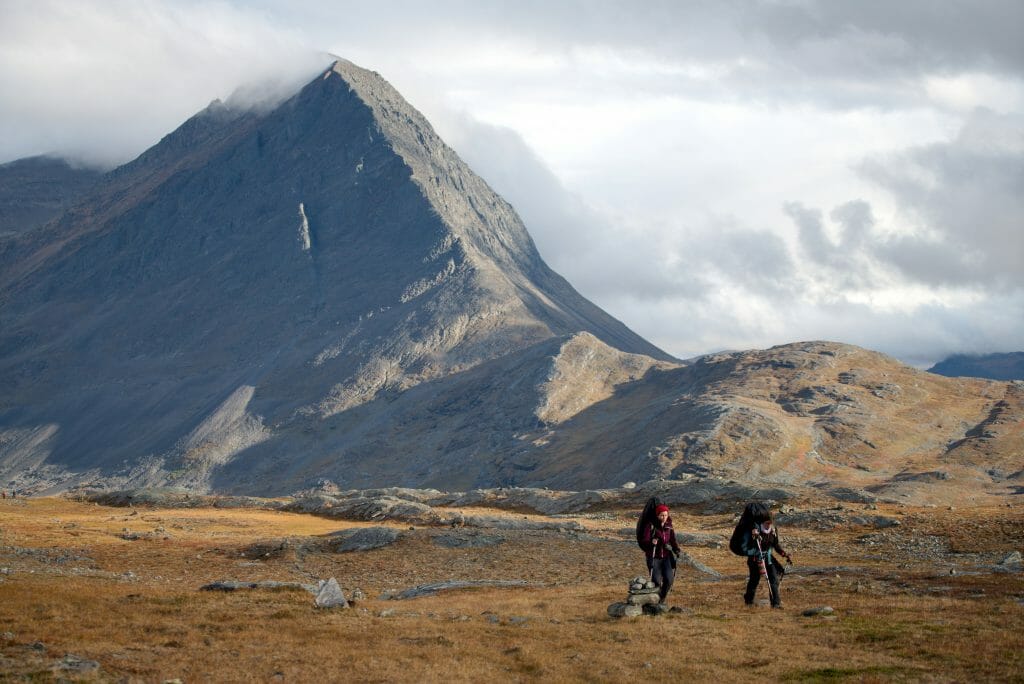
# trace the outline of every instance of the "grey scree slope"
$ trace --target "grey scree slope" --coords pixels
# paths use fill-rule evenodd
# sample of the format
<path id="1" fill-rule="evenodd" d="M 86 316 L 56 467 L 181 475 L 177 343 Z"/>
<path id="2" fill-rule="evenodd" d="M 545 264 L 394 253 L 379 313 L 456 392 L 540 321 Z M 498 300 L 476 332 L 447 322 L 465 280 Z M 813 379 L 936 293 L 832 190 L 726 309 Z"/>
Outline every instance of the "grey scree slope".
<path id="1" fill-rule="evenodd" d="M 71 209 L 42 224 L 0 236 L 0 483 L 53 491 L 89 482 L 110 486 L 179 485 L 202 490 L 284 493 L 326 477 L 349 486 L 403 485 L 459 487 L 533 482 L 539 464 L 555 478 L 562 453 L 544 449 L 543 439 L 524 440 L 612 395 L 613 386 L 674 365 L 672 359 L 589 302 L 544 264 L 519 217 L 434 134 L 429 123 L 378 75 L 340 60 L 271 112 L 239 111 L 216 101 L 135 160 L 103 176 Z M 577 461 L 589 484 L 645 475 L 628 462 L 596 474 Z"/>

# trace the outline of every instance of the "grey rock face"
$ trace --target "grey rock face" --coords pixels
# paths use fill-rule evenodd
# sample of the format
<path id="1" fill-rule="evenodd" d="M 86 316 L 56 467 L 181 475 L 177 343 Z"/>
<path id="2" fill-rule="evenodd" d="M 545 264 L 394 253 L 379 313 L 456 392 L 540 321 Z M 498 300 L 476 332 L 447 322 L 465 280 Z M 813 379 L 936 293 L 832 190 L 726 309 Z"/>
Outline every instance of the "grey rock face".
<path id="1" fill-rule="evenodd" d="M 84 676 L 97 674 L 100 670 L 100 664 L 96 661 L 85 659 L 72 654 L 67 654 L 53 665 L 53 670 L 57 672 Z"/>
<path id="2" fill-rule="evenodd" d="M 229 580 L 220 580 L 199 587 L 203 591 L 214 591 L 231 592 L 241 590 L 274 589 L 297 589 L 317 593 L 318 588 L 311 585 L 307 585 L 294 582 L 284 582 L 272 580 L 258 581 L 253 582 Z"/>
<path id="3" fill-rule="evenodd" d="M 658 591 L 654 590 L 646 593 L 636 593 L 630 592 L 625 603 L 632 605 L 644 606 L 645 605 L 657 604 L 660 599 Z"/>
<path id="4" fill-rule="evenodd" d="M 613 603 L 608 606 L 607 612 L 610 617 L 638 617 L 643 615 L 643 607 L 638 605 L 633 605 L 626 603 L 619 602 Z"/>
<path id="5" fill-rule="evenodd" d="M 834 615 L 834 609 L 829 606 L 821 606 L 819 607 L 809 608 L 804 610 L 801 614 L 807 617 Z"/>
<path id="6" fill-rule="evenodd" d="M 385 595 L 383 598 L 391 600 L 405 600 L 434 595 L 439 592 L 474 587 L 517 587 L 528 586 L 527 582 L 520 580 L 451 580 L 447 581 L 420 585 L 392 594 Z"/>
<path id="7" fill-rule="evenodd" d="M 344 536 L 340 543 L 336 545 L 335 550 L 340 553 L 371 550 L 387 546 L 395 542 L 400 536 L 398 532 L 392 528 L 378 527 L 357 530 Z"/>
<path id="8" fill-rule="evenodd" d="M 900 522 L 896 518 L 880 515 L 863 515 L 843 510 L 823 510 L 821 511 L 804 511 L 788 513 L 782 513 L 775 518 L 779 524 L 784 526 L 803 527 L 821 530 L 830 530 L 840 526 L 852 526 L 882 529 L 899 526 Z"/>
<path id="9" fill-rule="evenodd" d="M 45 157 L 34 157 L 0 164 L 0 241 L 28 231 L 43 225 L 66 211 L 80 198 L 91 190 L 100 179 L 101 173 L 96 170 L 73 167 L 63 160 Z"/>
<path id="10" fill-rule="evenodd" d="M 678 563 L 688 565 L 696 570 L 712 577 L 717 578 L 721 576 L 719 572 L 695 559 L 685 551 L 681 551 Z"/>
<path id="11" fill-rule="evenodd" d="M 1008 573 L 1024 572 L 1024 560 L 1020 551 L 1013 551 L 1005 556 L 997 565 L 993 566 L 993 570 L 997 572 Z"/>
<path id="12" fill-rule="evenodd" d="M 520 464 L 502 463 L 513 431 L 535 427 L 539 420 L 564 420 L 611 393 L 611 388 L 669 358 L 582 297 L 544 264 L 518 216 L 438 138 L 427 121 L 377 75 L 340 61 L 271 112 L 242 112 L 214 103 L 131 163 L 103 176 L 76 206 L 46 226 L 20 233 L 0 250 L 0 476 L 39 491 L 95 482 L 107 487 L 175 485 L 191 489 L 281 494 L 326 478 L 346 486 L 502 483 Z M 468 378 L 463 373 L 491 364 L 527 364 L 530 380 L 513 395 L 489 382 L 505 369 L 492 366 Z M 583 347 L 560 348 L 585 330 Z M 602 359 L 587 362 L 588 347 L 601 348 Z M 480 402 L 471 417 L 464 402 Z M 483 444 L 491 458 L 478 458 Z"/>
<path id="13" fill-rule="evenodd" d="M 320 580 L 318 584 L 314 603 L 317 608 L 349 608 L 348 602 L 336 579 L 332 577 L 327 580 Z"/>

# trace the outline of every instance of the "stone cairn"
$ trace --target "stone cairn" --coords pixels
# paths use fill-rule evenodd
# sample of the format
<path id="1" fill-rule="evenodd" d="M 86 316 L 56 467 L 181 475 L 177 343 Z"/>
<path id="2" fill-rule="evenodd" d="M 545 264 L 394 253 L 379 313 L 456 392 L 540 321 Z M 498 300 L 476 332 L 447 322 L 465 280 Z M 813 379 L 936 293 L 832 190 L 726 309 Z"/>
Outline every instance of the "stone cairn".
<path id="1" fill-rule="evenodd" d="M 610 617 L 636 617 L 644 614 L 659 615 L 669 612 L 670 608 L 665 604 L 659 603 L 659 589 L 654 582 L 639 575 L 630 580 L 628 593 L 625 602 L 617 602 L 609 605 L 607 611 Z"/>

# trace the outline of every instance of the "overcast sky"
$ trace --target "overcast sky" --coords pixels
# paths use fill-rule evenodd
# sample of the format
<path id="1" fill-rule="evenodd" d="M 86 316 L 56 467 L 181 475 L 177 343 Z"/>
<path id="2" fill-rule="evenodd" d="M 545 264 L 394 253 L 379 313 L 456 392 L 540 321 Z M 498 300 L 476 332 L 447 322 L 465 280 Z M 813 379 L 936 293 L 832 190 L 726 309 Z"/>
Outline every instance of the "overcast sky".
<path id="1" fill-rule="evenodd" d="M 1024 351 L 1024 1 L 906 0 L 727 2 L 561 0 L 498 2 L 484 0 L 176 2 L 165 0 L 0 0 L 0 162 L 47 152 L 110 166 L 133 158 L 214 98 L 226 99 L 242 84 L 252 99 L 298 87 L 324 66 L 327 51 L 379 72 L 420 109 L 467 162 L 518 209 L 546 261 L 588 297 L 653 342 L 681 359 L 721 349 L 749 349 L 808 339 L 832 339 L 878 350 L 923 367 L 953 352 Z"/>

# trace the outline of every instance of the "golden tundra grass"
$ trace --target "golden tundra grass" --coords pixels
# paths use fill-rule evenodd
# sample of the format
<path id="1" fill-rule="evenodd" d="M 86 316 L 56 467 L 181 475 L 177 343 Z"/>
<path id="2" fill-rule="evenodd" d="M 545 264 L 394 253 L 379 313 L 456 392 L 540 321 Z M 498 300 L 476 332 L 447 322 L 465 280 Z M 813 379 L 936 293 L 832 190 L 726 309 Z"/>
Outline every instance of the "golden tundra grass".
<path id="1" fill-rule="evenodd" d="M 870 554 L 854 538 L 871 530 L 828 532 L 783 530 L 800 566 L 856 568 L 860 571 L 789 576 L 783 584 L 784 611 L 741 607 L 745 565 L 725 549 L 689 548 L 691 555 L 727 576 L 714 582 L 687 568 L 680 575 L 670 602 L 687 610 L 666 617 L 614 620 L 606 616 L 607 604 L 624 599 L 627 579 L 644 571 L 639 551 L 621 533 L 633 524 L 632 511 L 621 511 L 614 520 L 579 519 L 594 535 L 580 540 L 557 534 L 527 534 L 490 548 L 447 549 L 430 542 L 430 530 L 416 529 L 385 549 L 343 554 L 283 550 L 253 559 L 256 544 L 287 539 L 303 541 L 356 525 L 317 517 L 253 510 L 115 509 L 55 499 L 0 501 L 0 590 L 0 681 L 98 680 L 155 682 L 318 681 L 752 681 L 1024 681 L 1024 584 L 1020 574 L 948 575 L 948 567 L 892 551 Z M 919 535 L 946 539 L 954 552 L 1004 554 L 1020 544 L 1024 520 L 1014 508 L 900 510 L 904 523 L 894 531 L 907 541 Z M 350 610 L 317 610 L 302 589 L 201 592 L 198 587 L 216 579 L 309 581 L 335 576 L 348 594 L 357 586 L 369 597 Z M 381 592 L 450 579 L 522 579 L 532 586 L 464 589 L 406 601 L 380 600 Z M 677 530 L 729 534 L 730 516 L 692 517 L 675 513 Z M 67 654 L 100 663 L 100 671 L 78 675 L 54 667 Z M 803 608 L 828 605 L 836 610 L 834 619 L 800 616 Z M 120 538 L 125 529 L 155 536 L 133 541 Z"/>

